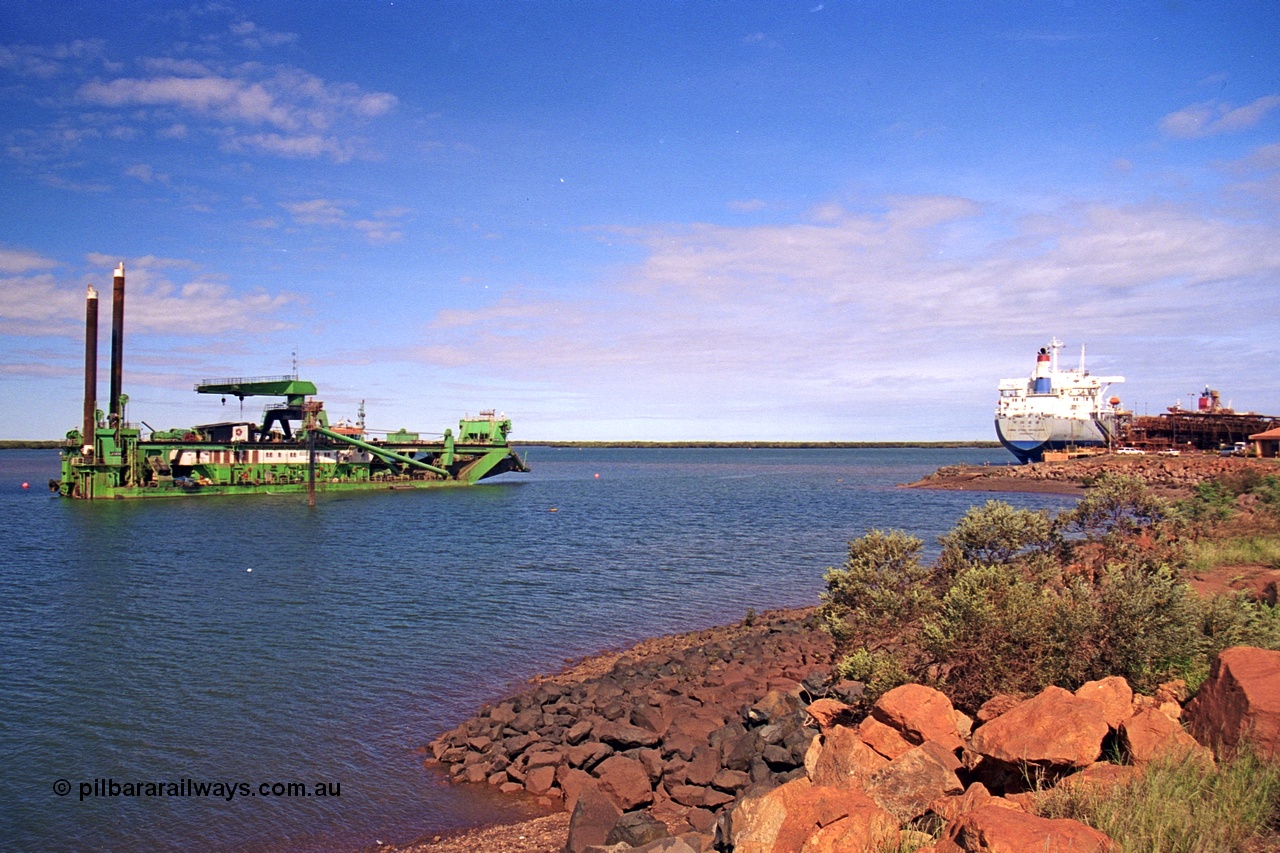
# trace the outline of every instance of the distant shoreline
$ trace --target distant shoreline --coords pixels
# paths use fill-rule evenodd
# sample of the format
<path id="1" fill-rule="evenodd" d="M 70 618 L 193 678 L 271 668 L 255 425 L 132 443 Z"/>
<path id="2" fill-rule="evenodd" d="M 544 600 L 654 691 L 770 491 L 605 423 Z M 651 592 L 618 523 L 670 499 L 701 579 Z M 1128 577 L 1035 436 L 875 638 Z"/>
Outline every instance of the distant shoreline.
<path id="1" fill-rule="evenodd" d="M 656 448 L 713 448 L 762 449 L 860 449 L 961 448 L 996 449 L 1000 447 L 999 441 L 914 441 L 824 442 L 758 441 L 512 441 L 510 446 L 517 447 L 621 448 L 639 449 Z M 54 440 L 0 440 L 0 449 L 59 449 L 66 445 L 66 439 Z"/>
<path id="2" fill-rule="evenodd" d="M 510 445 L 518 447 L 539 447 L 659 449 L 707 448 L 712 449 L 947 449 L 954 448 L 997 449 L 1002 446 L 996 441 L 874 441 L 851 442 L 749 441 L 511 441 Z"/>

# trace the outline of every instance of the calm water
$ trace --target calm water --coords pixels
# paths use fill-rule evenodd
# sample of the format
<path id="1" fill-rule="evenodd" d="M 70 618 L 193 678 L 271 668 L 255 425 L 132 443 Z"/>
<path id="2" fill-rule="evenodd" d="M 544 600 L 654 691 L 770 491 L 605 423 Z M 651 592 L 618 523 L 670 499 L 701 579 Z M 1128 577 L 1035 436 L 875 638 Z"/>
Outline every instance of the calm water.
<path id="1" fill-rule="evenodd" d="M 842 563 L 847 541 L 873 527 L 902 527 L 931 541 L 984 495 L 895 489 L 945 463 L 1007 462 L 1003 450 L 584 450 L 532 448 L 533 475 L 510 475 L 475 488 L 322 497 L 312 510 L 301 496 L 85 504 L 52 499 L 43 486 L 58 468 L 53 451 L 0 451 L 0 754 L 5 758 L 0 849 L 147 849 L 346 850 L 472 824 L 495 805 L 486 791 L 451 787 L 423 769 L 415 749 L 518 681 L 581 655 L 641 638 L 741 619 L 746 610 L 815 603 L 825 567 Z M 340 797 L 78 796 L 95 779 L 142 782 L 290 783 L 340 785 Z M 1067 497 L 1003 495 L 1022 507 L 1060 507 Z M 55 794 L 57 780 L 70 782 L 70 794 Z"/>

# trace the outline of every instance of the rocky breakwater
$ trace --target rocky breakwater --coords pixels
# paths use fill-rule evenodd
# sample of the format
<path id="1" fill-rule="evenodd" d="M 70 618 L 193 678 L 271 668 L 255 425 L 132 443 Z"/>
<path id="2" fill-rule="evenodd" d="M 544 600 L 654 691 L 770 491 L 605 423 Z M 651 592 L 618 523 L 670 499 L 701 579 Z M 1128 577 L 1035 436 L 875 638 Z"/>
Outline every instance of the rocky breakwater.
<path id="1" fill-rule="evenodd" d="M 829 697 L 806 701 L 807 686 L 822 669 L 800 655 L 795 670 L 764 676 L 777 682 L 764 696 L 717 721 L 670 691 L 681 667 L 708 663 L 707 673 L 746 672 L 732 665 L 736 659 L 754 668 L 754 657 L 711 644 L 645 661 L 620 660 L 612 672 L 576 685 L 542 685 L 521 696 L 530 709 L 539 700 L 542 716 L 565 716 L 556 704 L 583 688 L 575 702 L 585 710 L 592 692 L 604 699 L 608 714 L 586 709 L 578 720 L 556 720 L 518 752 L 497 748 L 494 735 L 476 735 L 466 723 L 434 742 L 442 761 L 459 758 L 451 775 L 544 794 L 572 809 L 565 850 L 574 853 L 710 853 L 818 853 L 907 848 L 923 853 L 975 853 L 979 851 L 1110 851 L 1118 848 L 1104 833 L 1075 821 L 1040 816 L 1041 804 L 1059 788 L 1102 790 L 1134 780 L 1152 762 L 1167 756 L 1214 765 L 1214 749 L 1230 750 L 1247 731 L 1263 754 L 1275 756 L 1276 684 L 1280 653 L 1238 646 L 1223 652 L 1198 697 L 1189 704 L 1181 681 L 1164 685 L 1152 696 L 1136 695 L 1124 679 L 1114 677 L 1088 683 L 1073 692 L 1052 686 L 1032 697 L 996 696 L 969 718 L 938 691 L 915 683 L 888 691 L 863 715 L 844 701 Z M 662 708 L 665 695 L 699 725 L 678 729 L 673 715 L 661 733 L 622 720 L 615 706 Z M 719 694 L 718 709 L 751 699 L 742 681 L 703 675 L 690 693 Z M 523 713 L 514 698 L 476 716 L 475 721 Z M 486 724 L 503 740 L 528 738 L 511 721 Z M 506 777 L 466 770 L 481 763 L 480 755 L 491 769 L 507 761 Z M 779 623 L 784 645 L 798 649 L 806 645 Z M 620 727 L 650 731 L 619 738 Z M 542 782 L 529 779 L 543 767 Z"/>
<path id="2" fill-rule="evenodd" d="M 986 491 L 1050 491 L 1076 493 L 1106 473 L 1140 477 L 1155 489 L 1177 494 L 1186 493 L 1200 482 L 1234 476 L 1255 470 L 1259 475 L 1280 474 L 1280 462 L 1270 460 L 1200 455 L 1166 456 L 1152 455 L 1136 456 L 1105 454 L 1056 462 L 1046 462 L 1024 465 L 971 466 L 967 465 L 946 466 L 907 487 Z"/>
<path id="3" fill-rule="evenodd" d="M 980 851 L 1111 851 L 1119 848 L 1106 834 L 1073 820 L 1047 818 L 1038 813 L 1057 788 L 1099 791 L 1134 780 L 1150 763 L 1166 757 L 1200 763 L 1209 771 L 1215 763 L 1214 753 L 1184 729 L 1183 720 L 1206 742 L 1224 744 L 1220 726 L 1270 733 L 1275 712 L 1273 684 L 1280 653 L 1240 647 L 1225 651 L 1196 703 L 1184 707 L 1186 688 L 1180 681 L 1161 686 L 1154 696 L 1135 695 L 1125 679 L 1114 677 L 1088 683 L 1073 692 L 1051 686 L 1033 697 L 996 696 L 971 718 L 953 708 L 946 696 L 922 685 L 906 685 L 887 692 L 860 721 L 844 704 L 823 698 L 807 707 L 820 730 L 805 758 L 806 775 L 774 786 L 754 785 L 719 824 L 718 849 L 744 853 L 809 853 L 909 849 L 922 853 L 976 853 Z M 1257 741 L 1266 754 L 1268 740 Z"/>
<path id="4" fill-rule="evenodd" d="M 430 743 L 431 761 L 440 762 L 455 782 L 492 785 L 505 792 L 527 794 L 573 813 L 568 848 L 576 853 L 606 842 L 646 842 L 686 835 L 682 843 L 698 851 L 709 846 L 719 814 L 752 785 L 774 786 L 804 775 L 804 758 L 817 731 L 805 711 L 806 703 L 827 680 L 832 649 L 812 610 L 766 612 L 735 626 L 645 644 L 626 654 L 593 660 L 486 708 Z"/>

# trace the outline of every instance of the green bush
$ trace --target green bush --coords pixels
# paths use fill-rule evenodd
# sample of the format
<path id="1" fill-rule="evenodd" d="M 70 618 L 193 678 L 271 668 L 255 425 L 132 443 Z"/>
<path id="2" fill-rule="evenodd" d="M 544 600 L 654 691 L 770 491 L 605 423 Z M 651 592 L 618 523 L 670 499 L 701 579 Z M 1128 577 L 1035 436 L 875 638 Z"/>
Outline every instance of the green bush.
<path id="1" fill-rule="evenodd" d="M 894 636 L 937 604 L 932 581 L 934 570 L 919 563 L 924 542 L 899 530 L 887 531 L 873 530 L 849 544 L 849 555 L 842 569 L 828 569 L 825 578 L 827 586 L 820 612 L 825 626 L 835 639 L 837 650 Z"/>
<path id="2" fill-rule="evenodd" d="M 890 651 L 880 650 L 872 651 L 863 646 L 842 657 L 837 663 L 836 672 L 839 678 L 864 682 L 863 702 L 869 705 L 886 692 L 912 680 L 906 668 L 896 654 Z"/>
<path id="3" fill-rule="evenodd" d="M 946 574 L 954 577 L 967 568 L 984 565 L 1007 564 L 1019 559 L 1030 560 L 1048 553 L 1059 545 L 1060 537 L 1047 512 L 1016 509 L 1004 502 L 989 500 L 984 506 L 971 508 L 952 530 L 938 539 L 943 549 L 938 564 Z"/>
<path id="4" fill-rule="evenodd" d="M 1206 677 L 1211 656 L 1228 645 L 1247 644 L 1280 649 L 1280 616 L 1276 608 L 1235 595 L 1201 599 L 1182 580 L 1189 554 L 1180 519 L 1138 479 L 1103 475 L 1075 508 L 1053 517 L 992 501 L 970 510 L 940 541 L 943 552 L 934 566 L 921 565 L 922 541 L 900 531 L 873 531 L 851 543 L 844 567 L 828 570 L 820 617 L 834 641 L 838 675 L 867 682 L 867 701 L 908 679 L 934 684 L 945 690 L 958 706 L 972 710 L 996 692 L 1035 692 L 1052 683 L 1072 690 L 1088 680 L 1119 674 L 1140 690 L 1150 691 L 1162 681 L 1181 676 L 1194 688 Z"/>
<path id="5" fill-rule="evenodd" d="M 1135 689 L 1150 693 L 1160 682 L 1179 677 L 1192 679 L 1200 661 L 1205 660 L 1205 641 L 1199 629 L 1202 603 L 1191 588 L 1181 581 L 1176 568 L 1166 565 L 1147 566 L 1139 562 L 1110 564 L 1098 580 L 1096 591 L 1100 630 L 1094 639 L 1098 649 L 1097 661 L 1089 675 L 1090 679 L 1114 675 L 1124 676 Z"/>
<path id="6" fill-rule="evenodd" d="M 1152 530 L 1172 516 L 1172 506 L 1151 493 L 1141 478 L 1111 474 L 1104 474 L 1096 478 L 1093 485 L 1080 500 L 1075 508 L 1060 515 L 1058 520 L 1067 531 L 1081 533 L 1089 540 L 1118 539 L 1122 540 L 1134 536 L 1144 530 Z"/>

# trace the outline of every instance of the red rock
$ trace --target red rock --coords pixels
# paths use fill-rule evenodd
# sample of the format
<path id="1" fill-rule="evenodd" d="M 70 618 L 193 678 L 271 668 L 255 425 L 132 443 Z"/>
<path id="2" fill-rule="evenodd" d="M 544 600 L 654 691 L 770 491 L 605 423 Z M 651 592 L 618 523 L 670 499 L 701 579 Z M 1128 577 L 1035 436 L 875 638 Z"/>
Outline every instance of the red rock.
<path id="1" fill-rule="evenodd" d="M 815 740 L 818 751 L 809 775 L 814 785 L 848 788 L 860 788 L 873 773 L 888 764 L 888 760 L 874 751 L 862 741 L 855 729 L 838 725 Z M 811 763 L 806 755 L 806 768 Z"/>
<path id="2" fill-rule="evenodd" d="M 619 750 L 623 750 L 640 747 L 653 747 L 660 744 L 661 738 L 653 731 L 628 724 L 616 722 L 603 722 L 595 727 L 596 736 L 601 741 Z"/>
<path id="3" fill-rule="evenodd" d="M 579 795 L 584 786 L 588 784 L 595 785 L 594 777 L 584 771 L 564 765 L 556 767 L 556 780 L 565 797 L 565 809 L 572 813 Z"/>
<path id="4" fill-rule="evenodd" d="M 524 784 L 525 789 L 530 793 L 536 795 L 546 794 L 553 786 L 556 776 L 556 767 L 552 765 L 543 765 L 528 771 Z"/>
<path id="5" fill-rule="evenodd" d="M 1025 701 L 977 729 L 972 736 L 969 749 L 982 756 L 1008 765 L 1026 764 L 1047 768 L 1084 767 L 1096 761 L 1101 752 L 1102 741 L 1109 731 L 1101 703 L 1094 700 L 1078 698 L 1062 688 L 1049 687 L 1037 696 Z"/>
<path id="6" fill-rule="evenodd" d="M 612 753 L 612 749 L 605 744 L 590 741 L 579 745 L 571 747 L 566 751 L 569 764 L 575 767 L 591 768 L 602 759 Z"/>
<path id="7" fill-rule="evenodd" d="M 997 694 L 986 701 L 979 709 L 975 715 L 980 723 L 984 723 L 996 718 L 1024 701 L 1025 697 L 1008 694 Z"/>
<path id="8" fill-rule="evenodd" d="M 526 770 L 532 770 L 540 767 L 549 766 L 553 767 L 563 763 L 564 757 L 559 751 L 551 750 L 544 750 L 536 752 L 528 753 L 525 763 Z"/>
<path id="9" fill-rule="evenodd" d="M 1177 760 L 1193 754 L 1211 766 L 1213 762 L 1212 756 L 1178 723 L 1159 710 L 1146 710 L 1125 721 L 1120 728 L 1120 741 L 1135 766 L 1142 767 L 1161 757 L 1167 757 Z"/>
<path id="10" fill-rule="evenodd" d="M 632 710 L 631 722 L 636 726 L 653 732 L 660 736 L 664 734 L 670 725 L 672 719 L 669 714 L 664 713 L 661 709 L 646 705 L 642 705 Z"/>
<path id="11" fill-rule="evenodd" d="M 682 805 L 692 807 L 704 807 L 704 796 L 708 790 L 705 786 L 677 784 L 669 786 L 668 791 L 672 800 Z"/>
<path id="12" fill-rule="evenodd" d="M 928 810 L 943 818 L 948 823 L 953 822 L 961 816 L 980 807 L 988 805 L 997 805 L 1007 808 L 1022 809 L 1017 804 L 999 797 L 994 797 L 981 782 L 974 782 L 961 794 L 941 797 L 930 803 Z"/>
<path id="13" fill-rule="evenodd" d="M 602 845 L 623 813 L 612 800 L 593 783 L 583 788 L 572 811 L 565 848 L 566 853 L 583 853 L 588 846 Z"/>
<path id="14" fill-rule="evenodd" d="M 961 793 L 964 789 L 955 772 L 961 766 L 955 755 L 934 741 L 927 742 L 896 758 L 873 775 L 866 786 L 866 792 L 877 804 L 892 814 L 901 824 L 925 814 L 931 802 L 944 795 Z"/>
<path id="15" fill-rule="evenodd" d="M 1154 697 L 1158 703 L 1163 704 L 1171 702 L 1181 705 L 1187 701 L 1189 694 L 1185 679 L 1176 679 L 1161 684 L 1155 689 Z"/>
<path id="16" fill-rule="evenodd" d="M 731 816 L 730 840 L 735 853 L 821 853 L 829 849 L 859 850 L 875 849 L 874 844 L 855 844 L 841 848 L 817 847 L 825 838 L 810 847 L 806 844 L 822 829 L 841 822 L 847 825 L 831 832 L 842 836 L 855 833 L 861 825 L 870 836 L 883 831 L 886 842 L 897 830 L 897 821 L 863 793 L 856 790 L 814 786 L 803 777 L 766 792 L 748 795 L 734 809 Z"/>
<path id="17" fill-rule="evenodd" d="M 1102 703 L 1104 716 L 1110 728 L 1117 729 L 1122 722 L 1132 716 L 1133 691 L 1124 677 L 1112 676 L 1101 680 L 1088 682 L 1075 691 L 1075 697 L 1083 699 L 1091 699 Z"/>
<path id="18" fill-rule="evenodd" d="M 647 805 L 653 801 L 653 792 L 648 773 L 640 762 L 623 755 L 613 755 L 603 761 L 594 771 L 600 790 L 611 798 L 616 805 L 625 812 Z"/>
<path id="19" fill-rule="evenodd" d="M 1237 646 L 1222 651 L 1214 660 L 1209 678 L 1187 707 L 1191 732 L 1199 742 L 1212 748 L 1232 752 L 1246 739 L 1260 756 L 1270 759 L 1280 757 L 1280 652 Z"/>
<path id="20" fill-rule="evenodd" d="M 699 747 L 694 754 L 693 760 L 688 763 L 684 772 L 685 779 L 692 785 L 703 786 L 710 785 L 714 777 L 721 769 L 720 757 L 718 752 L 708 747 Z"/>
<path id="21" fill-rule="evenodd" d="M 1098 762 L 1060 780 L 1055 787 L 1066 790 L 1090 790 L 1104 792 L 1114 787 L 1126 785 L 1135 779 L 1140 773 L 1139 769 L 1132 765 L 1120 765 L 1103 762 Z"/>
<path id="22" fill-rule="evenodd" d="M 877 813 L 865 810 L 830 823 L 809 836 L 799 853 L 848 853 L 854 851 L 890 850 L 898 835 L 898 827 L 893 817 L 885 813 Z"/>
<path id="23" fill-rule="evenodd" d="M 919 684 L 906 684 L 888 691 L 873 706 L 872 713 L 877 719 L 899 731 L 905 738 L 916 745 L 928 739 L 937 742 L 949 749 L 958 749 L 964 742 L 957 724 L 957 714 L 949 699 L 939 691 Z"/>
<path id="24" fill-rule="evenodd" d="M 859 736 L 865 743 L 878 753 L 888 759 L 892 760 L 909 751 L 913 748 L 913 744 L 905 739 L 896 729 L 881 722 L 873 716 L 867 716 L 858 726 Z"/>
<path id="25" fill-rule="evenodd" d="M 851 706 L 837 700 L 829 698 L 821 698 L 811 703 L 807 708 L 807 712 L 819 728 L 824 731 L 830 728 L 838 722 L 847 723 L 852 717 L 854 710 Z"/>
<path id="26" fill-rule="evenodd" d="M 1065 819 L 1047 819 L 991 804 L 971 811 L 949 825 L 945 838 L 936 845 L 937 853 L 1029 853 L 1106 853 L 1116 848 L 1113 841 L 1104 834 L 1076 821 Z"/>
<path id="27" fill-rule="evenodd" d="M 736 791 L 745 788 L 751 781 L 749 774 L 739 771 L 721 769 L 710 782 L 712 786 L 723 791 Z"/>

